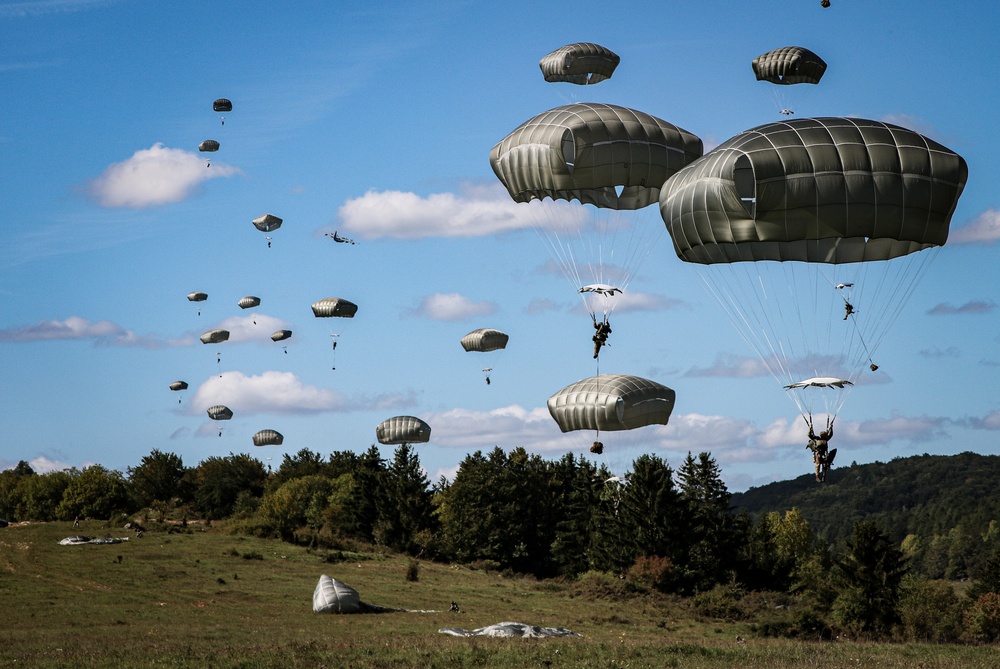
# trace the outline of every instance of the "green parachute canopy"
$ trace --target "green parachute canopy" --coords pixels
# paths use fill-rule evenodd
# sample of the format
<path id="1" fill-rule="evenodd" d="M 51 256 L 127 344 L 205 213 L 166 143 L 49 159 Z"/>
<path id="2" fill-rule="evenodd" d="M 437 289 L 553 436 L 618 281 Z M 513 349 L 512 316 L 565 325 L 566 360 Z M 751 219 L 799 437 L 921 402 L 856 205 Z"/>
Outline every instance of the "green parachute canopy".
<path id="1" fill-rule="evenodd" d="M 797 119 L 766 124 L 736 135 L 670 178 L 660 193 L 660 211 L 679 258 L 697 267 L 703 281 L 763 364 L 809 422 L 821 402 L 828 416 L 835 418 L 861 373 L 879 368 L 872 358 L 935 254 L 948 238 L 949 225 L 968 177 L 968 167 L 962 157 L 932 139 L 896 125 L 867 119 L 830 117 Z M 841 380 L 836 386 L 802 382 L 802 378 Z"/>
<path id="2" fill-rule="evenodd" d="M 482 328 L 473 331 L 462 337 L 461 344 L 466 352 L 488 352 L 503 349 L 505 349 L 509 339 L 508 335 L 498 330 L 489 328 Z"/>
<path id="3" fill-rule="evenodd" d="M 516 202 L 526 202 L 536 199 L 578 200 L 582 203 L 613 209 L 638 209 L 656 201 L 661 186 L 668 177 L 702 155 L 702 142 L 698 137 L 666 121 L 633 109 L 603 103 L 576 103 L 555 108 L 526 121 L 493 147 L 490 156 L 490 166 Z"/>
<path id="4" fill-rule="evenodd" d="M 827 68 L 827 64 L 819 56 L 808 49 L 796 46 L 789 46 L 776 49 L 760 55 L 753 59 L 752 66 L 757 80 L 762 80 L 781 85 L 804 84 L 818 84 Z"/>
<path id="5" fill-rule="evenodd" d="M 411 416 L 397 416 L 385 420 L 376 427 L 376 435 L 379 443 L 391 445 L 414 443 L 425 443 L 429 441 L 431 430 L 430 426 L 421 419 Z"/>
<path id="6" fill-rule="evenodd" d="M 260 447 L 271 445 L 281 445 L 284 438 L 282 434 L 272 429 L 265 429 L 259 431 L 253 435 L 252 440 L 254 445 Z"/>
<path id="7" fill-rule="evenodd" d="M 311 308 L 315 316 L 319 318 L 335 317 L 344 318 L 353 318 L 358 310 L 358 306 L 350 301 L 340 298 L 332 297 L 330 298 L 325 298 L 314 303 Z"/>
<path id="8" fill-rule="evenodd" d="M 595 84 L 610 78 L 620 62 L 620 57 L 609 49 L 593 43 L 581 42 L 561 47 L 543 57 L 538 63 L 546 82 L 564 82 L 579 85 Z"/>
<path id="9" fill-rule="evenodd" d="M 621 374 L 604 374 L 577 381 L 550 397 L 547 403 L 550 414 L 563 432 L 582 430 L 609 431 L 629 430 L 656 424 L 667 425 L 675 403 L 675 391 L 654 381 L 636 376 Z"/>
<path id="10" fill-rule="evenodd" d="M 214 329 L 216 330 L 211 330 L 201 335 L 200 339 L 203 344 L 214 344 L 224 342 L 228 340 L 230 336 L 230 332 L 223 329 Z"/>
<path id="11" fill-rule="evenodd" d="M 207 409 L 208 416 L 213 420 L 219 421 L 230 420 L 234 415 L 231 409 L 223 405 L 215 405 Z"/>

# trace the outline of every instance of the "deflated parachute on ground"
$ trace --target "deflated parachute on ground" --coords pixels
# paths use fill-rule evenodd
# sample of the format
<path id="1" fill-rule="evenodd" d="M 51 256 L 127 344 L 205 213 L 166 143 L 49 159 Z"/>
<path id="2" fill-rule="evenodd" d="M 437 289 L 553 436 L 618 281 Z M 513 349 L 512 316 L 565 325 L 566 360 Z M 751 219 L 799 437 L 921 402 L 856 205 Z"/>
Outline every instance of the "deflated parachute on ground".
<path id="1" fill-rule="evenodd" d="M 592 43 L 580 42 L 561 47 L 543 57 L 538 64 L 546 82 L 563 82 L 580 85 L 594 84 L 610 78 L 620 61 L 620 57 L 608 48 Z"/>
<path id="2" fill-rule="evenodd" d="M 583 203 L 611 209 L 638 209 L 656 201 L 660 187 L 668 177 L 702 155 L 702 142 L 698 137 L 668 122 L 640 111 L 614 105 L 598 103 L 576 103 L 555 108 L 526 121 L 493 147 L 490 156 L 491 167 L 516 202 L 526 202 L 536 199 L 578 200 Z"/>
<path id="3" fill-rule="evenodd" d="M 819 56 L 808 49 L 796 46 L 789 46 L 773 50 L 756 57 L 752 62 L 752 67 L 757 79 L 781 85 L 802 84 L 818 84 L 827 68 L 827 64 Z"/>
<path id="4" fill-rule="evenodd" d="M 636 376 L 621 374 L 605 374 L 584 379 L 568 386 L 551 397 L 547 403 L 550 413 L 563 432 L 579 430 L 613 431 L 628 430 L 655 424 L 667 425 L 675 400 L 675 391 L 656 382 Z"/>
<path id="5" fill-rule="evenodd" d="M 461 344 L 466 352 L 488 352 L 506 348 L 509 338 L 509 336 L 501 331 L 489 328 L 482 328 L 473 331 L 462 337 Z"/>
<path id="6" fill-rule="evenodd" d="M 430 426 L 421 419 L 411 416 L 397 416 L 385 420 L 376 427 L 376 435 L 379 443 L 390 445 L 417 443 L 425 443 L 429 441 L 431 430 Z"/>
<path id="7" fill-rule="evenodd" d="M 313 594 L 313 612 L 318 613 L 355 613 L 360 611 L 361 605 L 359 592 L 342 582 L 324 574 L 320 578 Z"/>

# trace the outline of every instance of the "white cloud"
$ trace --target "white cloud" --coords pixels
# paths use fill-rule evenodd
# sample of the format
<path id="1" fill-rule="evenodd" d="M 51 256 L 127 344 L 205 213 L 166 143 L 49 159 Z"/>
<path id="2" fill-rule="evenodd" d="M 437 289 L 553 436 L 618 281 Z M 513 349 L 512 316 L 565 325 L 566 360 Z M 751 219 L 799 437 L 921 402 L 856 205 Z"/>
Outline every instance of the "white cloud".
<path id="1" fill-rule="evenodd" d="M 951 244 L 978 244 L 991 245 L 1000 240 L 1000 209 L 990 208 L 977 216 L 968 224 L 951 230 L 948 241 Z"/>
<path id="2" fill-rule="evenodd" d="M 350 411 L 411 407 L 415 403 L 412 394 L 399 393 L 378 395 L 374 397 L 348 396 L 333 390 L 305 384 L 292 372 L 266 371 L 259 375 L 248 376 L 236 371 L 227 371 L 218 376 L 213 376 L 200 385 L 188 405 L 188 410 L 193 413 L 201 413 L 211 406 L 221 404 L 231 408 L 236 415 L 247 413 L 300 414 L 327 412 L 345 413 Z"/>
<path id="3" fill-rule="evenodd" d="M 184 342 L 172 340 L 161 340 L 154 336 L 138 334 L 110 321 L 93 321 L 77 316 L 72 316 L 62 320 L 47 320 L 31 325 L 13 327 L 0 330 L 0 342 L 24 342 L 66 340 L 93 340 L 95 344 L 110 346 L 156 348 L 178 345 Z"/>
<path id="4" fill-rule="evenodd" d="M 477 302 L 457 293 L 436 293 L 423 298 L 419 306 L 406 312 L 407 316 L 442 321 L 462 321 L 475 317 L 495 314 L 499 309 L 494 302 Z"/>
<path id="5" fill-rule="evenodd" d="M 491 450 L 495 445 L 508 450 L 519 445 L 531 451 L 568 450 L 567 442 L 560 437 L 561 432 L 546 408 L 525 409 L 517 404 L 486 411 L 480 411 L 458 408 L 439 413 L 429 414 L 426 420 L 432 427 L 432 442 L 438 446 L 464 448 L 470 450 Z"/>
<path id="6" fill-rule="evenodd" d="M 424 197 L 411 192 L 391 191 L 370 191 L 361 197 L 348 200 L 340 208 L 338 213 L 341 229 L 364 239 L 388 238 L 411 239 L 434 237 L 477 237 L 530 228 L 542 219 L 537 212 L 543 206 L 547 215 L 562 225 L 581 225 L 585 219 L 584 208 L 567 203 L 535 202 L 528 204 L 514 202 L 500 184 L 495 186 L 477 185 L 463 185 L 459 194 L 439 193 Z"/>
<path id="7" fill-rule="evenodd" d="M 194 192 L 201 183 L 210 179 L 238 174 L 239 170 L 227 165 L 215 163 L 207 169 L 205 159 L 194 153 L 179 149 L 166 148 L 158 142 L 150 148 L 136 151 L 130 159 L 110 165 L 99 177 L 87 183 L 86 192 L 100 205 L 105 207 L 139 209 L 181 201 Z"/>

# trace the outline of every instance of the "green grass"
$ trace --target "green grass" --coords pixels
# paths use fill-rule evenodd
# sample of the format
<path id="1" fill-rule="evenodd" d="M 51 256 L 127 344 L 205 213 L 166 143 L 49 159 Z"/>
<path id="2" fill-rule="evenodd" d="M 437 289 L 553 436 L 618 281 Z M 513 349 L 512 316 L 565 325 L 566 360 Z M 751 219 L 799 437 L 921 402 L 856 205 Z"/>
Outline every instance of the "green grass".
<path id="1" fill-rule="evenodd" d="M 688 667 L 888 667 L 994 668 L 997 664 L 997 648 L 839 642 L 811 642 L 751 638 L 744 626 L 696 619 L 685 600 L 656 595 L 622 597 L 591 579 L 578 582 L 546 582 L 421 561 L 418 580 L 412 581 L 411 558 L 377 553 L 346 554 L 343 561 L 324 562 L 325 553 L 268 540 L 229 535 L 222 530 L 191 525 L 191 533 L 170 534 L 152 528 L 143 538 L 116 545 L 58 546 L 58 540 L 68 535 L 127 536 L 127 531 L 87 522 L 75 530 L 69 523 L 34 524 L 0 529 L 0 667 L 231 668 L 452 667 Z M 384 606 L 437 611 L 433 613 L 393 613 L 354 615 L 316 615 L 311 612 L 311 592 L 324 572 L 358 589 L 364 602 Z M 537 640 L 450 637 L 436 632 L 441 627 L 475 628 L 507 620 L 572 629 L 583 637 Z M 452 599 L 462 607 L 461 614 L 447 611 Z M 747 638 L 745 645 L 736 643 L 737 634 Z"/>

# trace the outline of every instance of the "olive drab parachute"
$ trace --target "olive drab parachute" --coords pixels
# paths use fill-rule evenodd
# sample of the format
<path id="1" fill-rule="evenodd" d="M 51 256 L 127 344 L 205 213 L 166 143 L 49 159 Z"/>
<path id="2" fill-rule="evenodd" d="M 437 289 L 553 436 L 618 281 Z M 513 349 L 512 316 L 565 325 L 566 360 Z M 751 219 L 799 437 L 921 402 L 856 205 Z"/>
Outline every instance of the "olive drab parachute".
<path id="1" fill-rule="evenodd" d="M 379 443 L 389 445 L 394 445 L 414 443 L 425 443 L 429 441 L 431 430 L 430 426 L 422 420 L 412 416 L 397 416 L 385 420 L 376 427 L 376 436 Z"/>
<path id="2" fill-rule="evenodd" d="M 487 385 L 491 385 L 492 373 L 502 352 L 506 348 L 509 338 L 507 334 L 493 328 L 481 328 L 468 333 L 460 341 L 464 351 L 485 354 L 480 361 L 485 365 L 481 368 Z"/>
<path id="3" fill-rule="evenodd" d="M 229 331 L 222 329 L 215 329 L 204 333 L 200 337 L 201 342 L 204 344 L 213 344 L 225 342 L 229 339 L 230 335 Z"/>
<path id="4" fill-rule="evenodd" d="M 186 297 L 189 301 L 194 302 L 202 302 L 208 300 L 208 295 L 203 292 L 198 291 L 189 293 Z M 200 317 L 201 311 L 200 306 L 198 310 L 198 314 Z"/>
<path id="5" fill-rule="evenodd" d="M 254 434 L 252 440 L 254 445 L 260 447 L 270 445 L 282 445 L 284 438 L 282 434 L 272 429 L 264 429 Z"/>
<path id="6" fill-rule="evenodd" d="M 231 409 L 223 405 L 215 405 L 208 408 L 207 411 L 208 416 L 214 421 L 229 421 L 234 415 Z M 218 429 L 218 436 L 222 437 L 222 428 L 221 425 Z"/>
<path id="7" fill-rule="evenodd" d="M 278 330 L 271 335 L 271 340 L 275 342 L 282 341 L 288 339 L 292 336 L 292 330 Z"/>
<path id="8" fill-rule="evenodd" d="M 270 232 L 280 228 L 284 220 L 271 214 L 266 214 L 256 218 L 252 222 L 256 229 L 262 232 Z"/>
<path id="9" fill-rule="evenodd" d="M 335 297 L 322 299 L 312 304 L 312 310 L 315 317 L 319 318 L 341 318 L 352 319 L 355 315 L 358 309 L 357 305 L 347 300 Z M 332 349 L 334 353 L 334 362 L 331 369 L 336 370 L 336 354 L 340 333 L 334 332 L 330 334 L 332 342 Z"/>
<path id="10" fill-rule="evenodd" d="M 781 85 L 787 85 L 807 83 L 817 85 L 828 67 L 825 61 L 816 54 L 806 48 L 795 46 L 789 46 L 776 49 L 760 55 L 752 60 L 752 68 L 757 79 Z"/>
<path id="11" fill-rule="evenodd" d="M 231 409 L 223 405 L 215 405 L 208 408 L 207 411 L 208 416 L 213 420 L 219 421 L 230 420 L 234 415 Z"/>
<path id="12" fill-rule="evenodd" d="M 652 425 L 667 425 L 675 403 L 675 392 L 670 388 L 651 380 L 632 375 L 618 374 L 604 374 L 577 381 L 550 397 L 547 404 L 550 413 L 562 432 L 581 430 L 606 431 L 630 430 Z"/>
<path id="13" fill-rule="evenodd" d="M 490 154 L 491 167 L 514 201 L 527 204 L 533 226 L 576 293 L 582 285 L 613 284 L 623 289 L 663 230 L 656 222 L 643 220 L 642 209 L 657 201 L 660 187 L 670 176 L 702 155 L 702 142 L 697 136 L 666 121 L 637 110 L 603 103 L 575 103 L 554 108 L 525 121 L 493 147 Z M 586 292 L 578 294 L 592 317 L 601 310 L 606 316 L 615 306 L 614 296 Z"/>
<path id="14" fill-rule="evenodd" d="M 247 296 L 242 298 L 238 301 L 238 305 L 241 309 L 245 309 L 252 308 L 259 306 L 261 302 L 260 298 L 255 296 Z"/>
<path id="15" fill-rule="evenodd" d="M 801 84 L 818 84 L 827 68 L 827 64 L 819 56 L 808 49 L 796 46 L 789 46 L 773 50 L 758 56 L 752 60 L 751 65 L 757 80 L 777 85 L 768 87 L 780 114 L 787 116 L 793 115 L 798 104 L 806 96 L 789 93 L 789 86 Z M 796 86 L 795 92 L 800 89 Z"/>
<path id="16" fill-rule="evenodd" d="M 358 310 L 358 306 L 350 301 L 340 298 L 332 297 L 330 298 L 325 298 L 316 302 L 311 306 L 314 316 L 324 318 L 328 317 L 349 318 L 353 318 Z"/>
<path id="17" fill-rule="evenodd" d="M 283 219 L 268 213 L 254 219 L 253 219 L 252 223 L 257 230 L 266 233 L 271 232 L 280 228 L 283 222 Z M 266 239 L 268 248 L 271 248 L 271 237 L 267 235 Z"/>
<path id="18" fill-rule="evenodd" d="M 220 113 L 227 113 L 232 111 L 233 107 L 232 103 L 229 99 L 223 98 L 218 98 L 213 103 L 213 111 Z M 225 116 L 220 116 L 221 125 L 225 125 Z"/>
<path id="19" fill-rule="evenodd" d="M 509 336 L 501 331 L 489 328 L 480 328 L 469 333 L 462 338 L 460 343 L 466 352 L 489 352 L 506 348 L 509 338 Z"/>
<path id="20" fill-rule="evenodd" d="M 960 155 L 916 132 L 883 122 L 854 118 L 814 118 L 769 123 L 738 134 L 671 178 L 660 193 L 660 211 L 679 258 L 700 267 L 704 281 L 774 378 L 786 387 L 812 377 L 831 377 L 853 383 L 866 368 L 877 368 L 871 358 L 934 254 L 947 240 L 950 221 L 969 174 L 967 165 Z M 836 416 L 850 387 L 835 391 L 809 386 L 788 391 L 806 420 L 813 414 L 808 393 L 825 395 L 827 413 Z"/>
<path id="21" fill-rule="evenodd" d="M 702 155 L 702 142 L 698 137 L 668 122 L 642 112 L 614 105 L 597 103 L 577 103 L 558 107 L 526 121 L 493 147 L 490 156 L 491 167 L 516 202 L 528 202 L 535 199 L 574 200 L 604 208 L 626 210 L 642 208 L 656 201 L 660 187 L 669 176 Z"/>
<path id="22" fill-rule="evenodd" d="M 180 380 L 169 383 L 170 390 L 176 392 L 180 391 L 187 390 L 189 386 L 187 382 Z M 180 399 L 178 399 L 178 403 L 182 403 Z"/>
<path id="23" fill-rule="evenodd" d="M 610 78 L 620 62 L 620 57 L 608 48 L 592 43 L 580 42 L 561 47 L 543 57 L 538 63 L 546 82 L 564 82 L 579 85 L 595 84 Z"/>
<path id="24" fill-rule="evenodd" d="M 201 142 L 198 147 L 200 152 L 207 153 L 212 153 L 217 152 L 220 148 L 220 144 L 218 141 L 209 139 Z M 211 160 L 209 156 L 207 159 L 207 167 L 211 167 Z"/>

